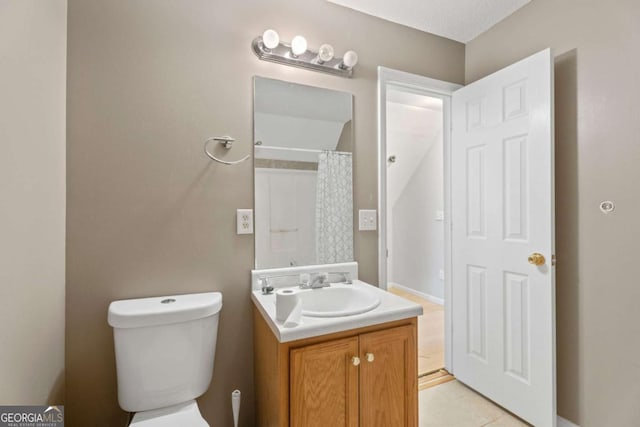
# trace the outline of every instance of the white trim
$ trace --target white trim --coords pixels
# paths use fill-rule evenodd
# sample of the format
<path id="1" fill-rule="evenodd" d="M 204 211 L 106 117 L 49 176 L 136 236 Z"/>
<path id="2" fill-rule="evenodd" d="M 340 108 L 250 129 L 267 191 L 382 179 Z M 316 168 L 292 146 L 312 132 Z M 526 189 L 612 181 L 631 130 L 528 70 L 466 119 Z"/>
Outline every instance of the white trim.
<path id="1" fill-rule="evenodd" d="M 283 147 L 268 146 L 262 145 L 257 145 L 254 149 L 254 158 L 259 159 L 273 160 L 294 161 L 313 163 L 318 163 L 318 156 L 325 151 L 321 150 L 315 149 L 307 149 Z M 352 153 L 332 150 L 333 152 L 351 156 Z"/>
<path id="2" fill-rule="evenodd" d="M 557 416 L 557 422 L 556 427 L 580 427 L 576 424 L 575 424 L 568 420 L 559 416 Z"/>
<path id="3" fill-rule="evenodd" d="M 290 169 L 270 168 L 254 167 L 255 172 L 263 173 L 267 173 L 275 175 L 284 175 L 291 174 L 292 171 L 303 175 L 317 175 L 317 171 L 315 170 Z"/>
<path id="4" fill-rule="evenodd" d="M 411 288 L 392 282 L 388 282 L 388 289 L 395 288 L 424 299 L 430 302 L 440 305 L 444 305 L 445 301 L 443 298 L 436 297 L 426 293 L 421 292 Z"/>
<path id="5" fill-rule="evenodd" d="M 378 248 L 378 263 L 379 267 L 378 282 L 380 288 L 387 289 L 387 249 L 386 208 L 386 163 L 387 159 L 386 142 L 386 94 L 387 86 L 391 85 L 427 95 L 439 97 L 443 100 L 443 108 L 444 126 L 443 133 L 444 155 L 444 191 L 445 261 L 445 296 L 444 300 L 445 312 L 445 366 L 449 372 L 455 373 L 452 364 L 452 340 L 453 328 L 452 324 L 451 259 L 451 217 L 450 213 L 451 199 L 450 189 L 451 113 L 451 97 L 454 91 L 461 89 L 461 85 L 429 78 L 383 67 L 378 67 L 377 99 L 378 125 L 378 223 L 379 227 Z"/>

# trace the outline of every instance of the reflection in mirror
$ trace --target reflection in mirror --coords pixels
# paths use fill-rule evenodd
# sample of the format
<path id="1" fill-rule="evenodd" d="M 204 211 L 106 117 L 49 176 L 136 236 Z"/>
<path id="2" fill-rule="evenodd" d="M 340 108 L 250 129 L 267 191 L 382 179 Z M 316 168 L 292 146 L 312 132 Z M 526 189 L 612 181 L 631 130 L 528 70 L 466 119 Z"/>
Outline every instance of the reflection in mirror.
<path id="1" fill-rule="evenodd" d="M 255 234 L 256 268 L 271 268 L 304 265 L 324 264 L 353 261 L 353 238 L 352 129 L 352 94 L 264 78 L 254 77 Z"/>

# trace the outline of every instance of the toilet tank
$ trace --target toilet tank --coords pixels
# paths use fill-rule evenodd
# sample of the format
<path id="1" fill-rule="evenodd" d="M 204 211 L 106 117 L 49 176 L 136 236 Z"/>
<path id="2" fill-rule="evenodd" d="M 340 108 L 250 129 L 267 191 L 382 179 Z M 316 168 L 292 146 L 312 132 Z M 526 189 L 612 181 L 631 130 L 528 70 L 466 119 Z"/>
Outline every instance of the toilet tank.
<path id="1" fill-rule="evenodd" d="M 114 301 L 109 306 L 108 321 L 114 330 L 114 336 L 119 404 L 125 411 L 136 412 L 162 408 L 195 399 L 208 389 L 212 376 L 217 336 L 219 315 L 222 305 L 222 293 L 206 293 Z"/>

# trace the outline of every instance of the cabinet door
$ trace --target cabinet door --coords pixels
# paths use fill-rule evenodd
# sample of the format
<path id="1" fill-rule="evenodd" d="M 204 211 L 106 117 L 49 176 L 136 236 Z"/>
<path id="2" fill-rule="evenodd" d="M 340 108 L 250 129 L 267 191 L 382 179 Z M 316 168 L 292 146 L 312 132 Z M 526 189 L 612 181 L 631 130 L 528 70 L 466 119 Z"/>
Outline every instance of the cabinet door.
<path id="1" fill-rule="evenodd" d="M 366 334 L 360 335 L 360 357 L 362 361 L 360 368 L 360 409 L 361 425 L 368 427 L 418 427 L 418 407 L 416 330 L 414 325 L 409 325 Z"/>
<path id="2" fill-rule="evenodd" d="M 290 427 L 355 427 L 359 426 L 358 415 L 358 366 L 354 364 L 352 358 L 358 355 L 358 337 L 351 337 L 303 347 L 291 350 L 290 355 Z"/>

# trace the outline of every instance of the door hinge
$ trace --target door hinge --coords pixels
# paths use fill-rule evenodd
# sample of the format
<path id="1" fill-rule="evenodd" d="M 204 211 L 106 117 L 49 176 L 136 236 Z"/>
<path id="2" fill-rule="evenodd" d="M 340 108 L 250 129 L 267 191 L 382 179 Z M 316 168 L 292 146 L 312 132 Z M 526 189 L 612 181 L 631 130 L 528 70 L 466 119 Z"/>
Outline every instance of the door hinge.
<path id="1" fill-rule="evenodd" d="M 557 262 L 557 259 L 555 254 L 552 254 L 551 261 L 552 266 L 555 266 Z"/>

